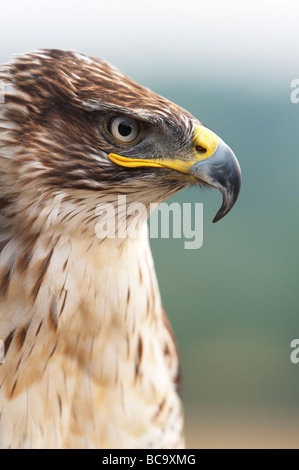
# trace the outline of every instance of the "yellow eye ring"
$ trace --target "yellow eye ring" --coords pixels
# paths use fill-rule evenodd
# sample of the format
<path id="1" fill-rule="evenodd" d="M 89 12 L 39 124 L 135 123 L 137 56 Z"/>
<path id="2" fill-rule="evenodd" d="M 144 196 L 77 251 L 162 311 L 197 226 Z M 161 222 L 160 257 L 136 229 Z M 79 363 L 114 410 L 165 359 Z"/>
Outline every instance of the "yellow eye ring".
<path id="1" fill-rule="evenodd" d="M 137 120 L 133 118 L 122 115 L 112 115 L 107 118 L 104 122 L 104 127 L 107 133 L 115 140 L 119 143 L 123 145 L 132 145 L 138 141 L 142 134 L 142 128 L 141 123 Z"/>

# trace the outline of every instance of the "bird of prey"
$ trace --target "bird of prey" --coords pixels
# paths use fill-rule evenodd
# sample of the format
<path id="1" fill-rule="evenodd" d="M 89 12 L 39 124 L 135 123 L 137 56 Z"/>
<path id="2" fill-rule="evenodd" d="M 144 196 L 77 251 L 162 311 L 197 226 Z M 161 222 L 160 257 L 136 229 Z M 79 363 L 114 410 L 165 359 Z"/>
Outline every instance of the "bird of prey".
<path id="1" fill-rule="evenodd" d="M 137 83 L 106 62 L 71 51 L 41 50 L 18 56 L 0 68 L 0 78 L 5 92 L 0 107 L 0 335 L 5 347 L 5 362 L 0 365 L 0 446 L 14 448 L 177 448 L 184 447 L 182 405 L 178 394 L 179 362 L 171 329 L 162 306 L 148 239 L 146 217 L 138 212 L 126 213 L 124 206 L 118 204 L 119 196 L 126 196 L 127 203 L 142 203 L 148 210 L 151 203 L 163 201 L 189 185 L 215 187 L 223 193 L 223 203 L 214 220 L 220 220 L 236 202 L 240 187 L 240 169 L 234 153 L 222 140 L 185 110 Z M 116 236 L 98 236 L 95 228 L 104 213 L 96 209 L 103 203 L 112 204 L 116 211 Z M 138 236 L 125 238 L 117 235 L 127 222 L 141 222 Z"/>

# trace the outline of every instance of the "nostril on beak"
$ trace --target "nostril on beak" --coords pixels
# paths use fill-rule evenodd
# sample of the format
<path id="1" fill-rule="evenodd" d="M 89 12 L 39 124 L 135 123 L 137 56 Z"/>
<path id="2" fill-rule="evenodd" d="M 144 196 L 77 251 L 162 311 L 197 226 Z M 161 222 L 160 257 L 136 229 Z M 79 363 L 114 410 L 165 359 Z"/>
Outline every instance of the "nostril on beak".
<path id="1" fill-rule="evenodd" d="M 202 155 L 203 154 L 207 151 L 207 149 L 199 145 L 196 145 L 195 148 L 196 152 Z"/>

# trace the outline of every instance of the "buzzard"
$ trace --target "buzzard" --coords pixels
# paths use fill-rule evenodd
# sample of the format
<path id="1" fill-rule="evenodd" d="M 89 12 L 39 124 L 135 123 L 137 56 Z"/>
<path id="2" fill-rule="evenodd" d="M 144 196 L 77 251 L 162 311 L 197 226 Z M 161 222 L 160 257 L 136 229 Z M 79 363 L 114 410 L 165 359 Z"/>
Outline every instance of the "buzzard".
<path id="1" fill-rule="evenodd" d="M 0 68 L 0 79 L 5 92 L 0 108 L 0 336 L 5 346 L 5 362 L 0 365 L 0 446 L 6 448 L 178 448 L 184 447 L 182 405 L 178 394 L 179 362 L 172 333 L 162 306 L 148 239 L 146 217 L 137 211 L 128 214 L 122 204 L 118 204 L 119 196 L 126 196 L 127 203 L 141 203 L 149 210 L 151 203 L 162 201 L 189 185 L 215 187 L 223 193 L 223 203 L 214 220 L 219 220 L 231 209 L 239 193 L 241 176 L 238 163 L 232 151 L 222 140 L 185 110 L 138 84 L 104 61 L 69 51 L 42 50 L 19 56 Z M 96 209 L 103 203 L 112 204 L 116 211 L 116 236 L 99 237 L 95 228 L 104 213 Z M 117 236 L 127 222 L 141 223 L 137 237 Z"/>

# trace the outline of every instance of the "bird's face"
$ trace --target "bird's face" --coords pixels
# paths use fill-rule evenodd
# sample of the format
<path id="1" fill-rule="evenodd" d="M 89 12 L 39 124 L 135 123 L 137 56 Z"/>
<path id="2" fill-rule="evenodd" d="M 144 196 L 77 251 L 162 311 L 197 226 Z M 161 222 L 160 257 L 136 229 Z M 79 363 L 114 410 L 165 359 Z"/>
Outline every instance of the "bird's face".
<path id="1" fill-rule="evenodd" d="M 232 151 L 218 136 L 203 126 L 188 112 L 136 83 L 105 62 L 70 52 L 47 50 L 21 56 L 0 70 L 0 78 L 5 84 L 5 100 L 0 109 L 0 157 L 3 164 L 0 174 L 3 190 L 2 198 L 8 206 L 14 204 L 14 212 L 23 212 L 31 200 L 36 201 L 36 212 L 45 214 L 44 221 L 63 219 L 67 210 L 76 216 L 88 208 L 89 214 L 102 199 L 113 203 L 119 194 L 126 194 L 134 201 L 148 205 L 153 202 L 160 202 L 184 187 L 193 184 L 218 188 L 223 193 L 223 203 L 214 220 L 219 220 L 232 208 L 238 196 L 241 179 L 239 165 Z"/>

